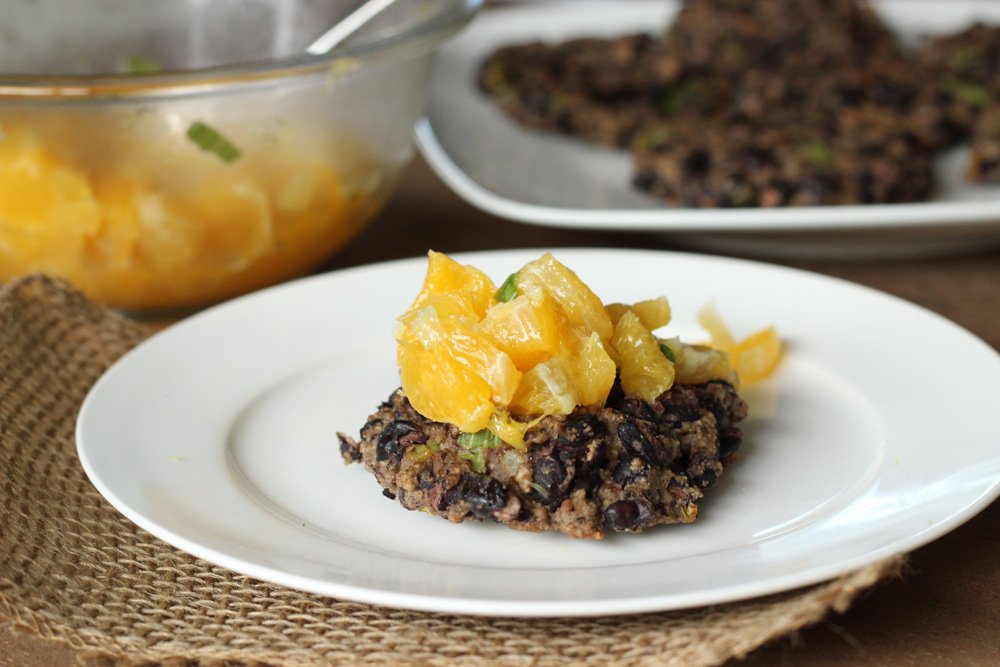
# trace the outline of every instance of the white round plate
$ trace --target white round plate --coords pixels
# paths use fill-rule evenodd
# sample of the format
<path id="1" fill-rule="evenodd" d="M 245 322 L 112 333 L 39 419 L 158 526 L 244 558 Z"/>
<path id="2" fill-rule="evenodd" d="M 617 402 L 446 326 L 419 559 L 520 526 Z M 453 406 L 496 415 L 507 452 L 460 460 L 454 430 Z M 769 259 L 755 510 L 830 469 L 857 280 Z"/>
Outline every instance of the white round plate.
<path id="1" fill-rule="evenodd" d="M 419 290 L 428 262 L 420 258 L 350 269 L 270 288 L 207 310 L 158 333 L 123 357 L 93 386 L 78 415 L 77 438 L 82 465 L 99 491 L 129 519 L 177 548 L 234 571 L 297 589 L 380 605 L 442 612 L 527 616 L 611 614 L 680 608 L 743 599 L 811 584 L 928 542 L 970 518 L 1000 493 L 999 355 L 985 343 L 942 317 L 883 293 L 818 275 L 746 261 L 653 251 L 563 249 L 553 251 L 606 301 L 632 302 L 665 293 L 672 301 L 675 321 L 661 332 L 694 341 L 705 336 L 695 324 L 697 309 L 712 301 L 739 336 L 774 322 L 788 349 L 776 375 L 744 390 L 751 409 L 741 456 L 702 504 L 695 523 L 580 542 L 559 534 L 525 534 L 497 524 L 455 524 L 390 502 L 363 466 L 342 464 L 336 431 L 356 435 L 368 416 L 398 385 L 392 325 Z M 455 256 L 486 271 L 498 283 L 542 251 L 503 251 Z"/>
<path id="2" fill-rule="evenodd" d="M 605 37 L 662 30 L 672 21 L 681 4 L 679 0 L 586 0 L 515 4 L 481 12 L 465 30 L 443 46 L 432 76 L 427 115 L 416 127 L 417 143 L 426 161 L 449 187 L 474 206 L 500 217 L 543 226 L 579 229 L 656 232 L 695 247 L 760 256 L 785 256 L 842 259 L 894 258 L 972 251 L 1000 245 L 1000 185 L 972 185 L 961 178 L 966 149 L 960 148 L 944 153 L 934 164 L 938 190 L 931 201 L 918 203 L 771 208 L 675 208 L 633 187 L 630 154 L 551 133 L 529 129 L 508 118 L 475 84 L 479 65 L 498 47 L 536 40 L 554 42 L 585 36 Z M 874 0 L 871 4 L 885 22 L 904 42 L 915 43 L 925 36 L 956 32 L 978 21 L 1000 24 L 1000 4 L 973 0 Z"/>

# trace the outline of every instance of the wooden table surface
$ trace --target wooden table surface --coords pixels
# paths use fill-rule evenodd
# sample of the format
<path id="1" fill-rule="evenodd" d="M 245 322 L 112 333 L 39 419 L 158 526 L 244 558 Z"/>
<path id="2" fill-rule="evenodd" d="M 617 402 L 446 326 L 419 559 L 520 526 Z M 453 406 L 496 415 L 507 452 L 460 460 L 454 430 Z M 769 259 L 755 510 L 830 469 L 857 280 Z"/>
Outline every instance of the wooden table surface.
<path id="1" fill-rule="evenodd" d="M 924 665 L 1000 665 L 1000 503 L 993 503 L 976 517 L 939 540 L 914 552 L 909 571 L 902 579 L 880 583 L 842 615 L 832 615 L 818 625 L 764 647 L 736 664 L 745 666 L 786 665 L 885 667 Z M 524 247 L 548 248 L 577 246 L 682 249 L 667 238 L 636 234 L 579 231 L 542 227 L 505 221 L 475 209 L 448 190 L 418 157 L 407 171 L 397 195 L 363 235 L 330 261 L 325 270 L 424 254 L 428 248 L 448 252 Z M 994 250 L 960 256 L 883 261 L 774 261 L 865 284 L 914 302 L 952 319 L 1000 350 L 1000 251 Z M 18 635 L 0 625 L 0 666 L 57 667 L 76 663 L 74 654 L 63 646 Z M 996 393 L 1000 410 L 1000 388 Z"/>

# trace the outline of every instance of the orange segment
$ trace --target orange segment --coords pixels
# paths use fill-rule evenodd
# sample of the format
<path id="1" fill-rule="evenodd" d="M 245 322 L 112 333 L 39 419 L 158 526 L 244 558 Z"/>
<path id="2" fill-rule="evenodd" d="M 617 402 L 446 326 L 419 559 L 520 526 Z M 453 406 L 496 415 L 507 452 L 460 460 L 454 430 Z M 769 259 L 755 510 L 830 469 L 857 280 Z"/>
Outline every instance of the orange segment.
<path id="1" fill-rule="evenodd" d="M 537 365 L 523 374 L 521 382 L 509 406 L 511 413 L 525 415 L 569 414 L 581 401 L 575 382 L 573 368 L 567 359 L 555 358 Z"/>
<path id="2" fill-rule="evenodd" d="M 620 318 L 614 328 L 611 343 L 619 355 L 619 366 L 622 388 L 627 393 L 635 393 L 647 401 L 651 401 L 673 385 L 675 372 L 674 366 L 661 350 L 658 341 L 643 325 L 639 318 L 634 312 L 626 311 Z"/>
<path id="3" fill-rule="evenodd" d="M 700 384 L 713 380 L 724 380 L 738 388 L 739 379 L 730 362 L 730 354 L 725 351 L 706 346 L 681 343 L 677 338 L 659 341 L 668 346 L 674 354 L 675 382 L 682 384 Z"/>
<path id="4" fill-rule="evenodd" d="M 670 323 L 670 305 L 665 296 L 636 303 L 604 305 L 574 273 L 547 254 L 511 275 L 517 290 L 504 289 L 503 302 L 494 300 L 495 286 L 483 273 L 431 251 L 425 284 L 410 310 L 399 318 L 396 333 L 402 385 L 415 409 L 428 418 L 454 424 L 468 433 L 487 428 L 512 446 L 523 448 L 525 431 L 544 416 L 568 414 L 581 405 L 604 405 L 618 375 L 624 391 L 651 402 L 675 382 L 700 383 L 719 378 L 736 384 L 739 380 L 730 361 L 731 354 L 748 378 L 772 372 L 779 344 L 773 328 L 752 336 L 729 351 L 656 339 L 651 331 Z M 719 340 L 732 340 L 719 316 L 710 312 L 701 319 Z M 660 345 L 668 346 L 673 362 Z"/>
<path id="5" fill-rule="evenodd" d="M 480 320 L 475 310 L 476 306 L 471 293 L 463 291 L 431 294 L 424 298 L 420 307 L 408 311 L 398 318 L 398 322 L 406 329 L 412 329 L 415 320 L 430 316 L 431 311 L 438 318 L 464 328 L 470 329 Z"/>
<path id="6" fill-rule="evenodd" d="M 40 149 L 36 144 L 21 136 L 4 137 L 0 144 L 0 255 L 10 254 L 11 264 L 26 263 L 22 273 L 66 267 L 78 268 L 83 247 L 88 237 L 96 233 L 100 225 L 101 211 L 88 182 L 85 178 Z"/>
<path id="7" fill-rule="evenodd" d="M 89 132 L 70 132 L 58 118 L 12 111 L 0 120 L 0 281 L 38 271 L 65 277 L 95 300 L 117 307 L 138 309 L 197 304 L 220 299 L 290 277 L 315 264 L 358 231 L 360 226 L 375 211 L 376 185 L 346 182 L 320 146 L 278 148 L 264 155 L 250 150 L 233 165 L 203 158 L 197 149 L 173 151 L 173 141 L 190 148 L 187 139 L 153 131 L 149 143 L 109 134 L 112 125 Z"/>
<path id="8" fill-rule="evenodd" d="M 429 349 L 408 345 L 400 345 L 399 352 L 401 385 L 414 408 L 421 414 L 433 420 L 453 423 L 465 432 L 476 432 L 486 427 L 493 411 L 492 390 L 484 379 L 461 368 L 451 355 L 449 350 L 442 346 L 434 346 Z M 450 391 L 440 391 L 444 386 Z"/>
<path id="9" fill-rule="evenodd" d="M 668 324 L 671 319 L 671 309 L 667 298 L 662 296 L 654 299 L 640 301 L 630 305 L 618 303 L 607 304 L 606 309 L 612 322 L 616 324 L 624 312 L 631 311 L 637 315 L 644 326 L 651 332 Z"/>
<path id="10" fill-rule="evenodd" d="M 432 294 L 450 292 L 469 292 L 475 311 L 480 318 L 484 315 L 497 288 L 488 276 L 474 267 L 462 265 L 443 253 L 430 251 L 428 269 L 423 287 L 409 310 L 417 308 L 422 305 L 425 299 Z"/>
<path id="11" fill-rule="evenodd" d="M 470 330 L 457 317 L 440 314 L 433 304 L 440 302 L 451 308 L 457 303 L 443 295 L 432 295 L 426 300 L 427 306 L 404 315 L 396 335 L 400 343 L 397 353 L 400 366 L 402 387 L 416 409 L 429 418 L 454 423 L 460 427 L 476 425 L 478 430 L 484 428 L 494 406 L 509 403 L 520 381 L 521 375 L 509 357 L 495 346 L 483 335 Z"/>
<path id="12" fill-rule="evenodd" d="M 617 368 L 600 339 L 599 335 L 595 332 L 584 341 L 577 354 L 571 360 L 571 369 L 578 392 L 578 400 L 581 405 L 603 405 L 606 400 L 615 381 Z"/>
<path id="13" fill-rule="evenodd" d="M 584 336 L 596 331 L 604 342 L 611 338 L 613 326 L 601 301 L 587 285 L 583 283 L 577 275 L 559 262 L 548 252 L 540 258 L 524 266 L 517 274 L 517 282 L 519 293 L 523 294 L 537 288 L 544 289 L 559 305 L 566 314 L 570 327 L 582 331 Z"/>
<path id="14" fill-rule="evenodd" d="M 479 377 L 486 381 L 492 392 L 490 399 L 494 405 L 507 405 L 512 399 L 521 379 L 522 374 L 516 367 L 508 355 L 501 351 L 479 333 L 459 330 L 452 333 L 444 342 L 441 348 L 453 357 L 458 366 L 468 373 Z"/>
<path id="15" fill-rule="evenodd" d="M 706 304 L 699 312 L 697 318 L 700 325 L 708 331 L 711 337 L 712 346 L 722 349 L 728 349 L 734 346 L 735 342 L 728 327 L 723 321 L 716 308 L 711 304 Z"/>
<path id="16" fill-rule="evenodd" d="M 737 343 L 715 308 L 710 304 L 702 308 L 698 315 L 698 322 L 711 334 L 711 345 L 728 353 L 734 370 L 743 383 L 752 383 L 765 378 L 774 372 L 781 357 L 781 344 L 776 329 L 772 326 L 757 332 Z"/>
<path id="17" fill-rule="evenodd" d="M 506 303 L 498 303 L 488 310 L 484 319 L 475 328 L 485 335 L 500 349 L 509 355 L 518 369 L 525 371 L 538 364 L 558 356 L 569 356 L 571 349 L 572 337 L 567 319 L 561 308 L 545 290 L 535 289 Z"/>
<path id="18" fill-rule="evenodd" d="M 771 326 L 748 337 L 735 346 L 731 352 L 733 365 L 742 381 L 748 383 L 756 382 L 769 376 L 773 373 L 781 358 L 781 343 L 775 328 Z"/>

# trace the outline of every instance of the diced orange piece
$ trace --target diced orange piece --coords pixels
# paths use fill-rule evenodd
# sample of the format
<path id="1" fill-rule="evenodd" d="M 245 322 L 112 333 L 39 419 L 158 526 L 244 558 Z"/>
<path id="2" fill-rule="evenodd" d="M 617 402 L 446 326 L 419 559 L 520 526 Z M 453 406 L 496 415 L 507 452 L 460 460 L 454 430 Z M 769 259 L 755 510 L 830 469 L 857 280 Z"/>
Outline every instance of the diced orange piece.
<path id="1" fill-rule="evenodd" d="M 615 325 L 611 343 L 619 355 L 619 366 L 622 388 L 627 393 L 633 393 L 650 402 L 671 387 L 674 381 L 674 365 L 662 352 L 656 339 L 642 324 L 635 312 L 626 311 Z"/>
<path id="2" fill-rule="evenodd" d="M 476 411 L 462 403 L 466 399 L 489 403 L 489 407 L 510 402 L 520 381 L 521 374 L 508 355 L 497 348 L 488 338 L 468 328 L 457 318 L 440 314 L 433 304 L 442 303 L 449 308 L 456 303 L 440 295 L 432 295 L 424 308 L 405 314 L 396 335 L 400 343 L 397 354 L 404 377 L 403 388 L 408 395 L 420 398 L 421 394 L 433 395 L 460 394 L 468 390 L 464 383 L 452 384 L 453 376 L 458 372 L 484 382 L 490 391 L 485 395 L 475 389 L 466 397 L 456 396 L 454 400 L 459 407 L 451 418 L 438 419 L 455 423 L 468 419 L 467 415 Z M 427 377 L 411 371 L 429 365 Z M 444 367 L 443 358 L 448 359 L 454 368 Z M 432 371 L 440 366 L 440 375 Z M 436 414 L 448 414 L 439 410 Z"/>
<path id="3" fill-rule="evenodd" d="M 409 310 L 398 318 L 399 323 L 407 328 L 413 328 L 415 321 L 430 314 L 426 312 L 429 308 L 441 322 L 448 322 L 455 326 L 471 329 L 478 323 L 479 319 L 475 310 L 476 305 L 470 292 L 463 291 L 431 294 L 424 298 L 421 307 Z"/>
<path id="4" fill-rule="evenodd" d="M 596 331 L 583 342 L 577 354 L 571 360 L 571 365 L 574 378 L 579 394 L 578 399 L 581 405 L 603 405 L 606 400 L 615 381 L 617 368 L 615 363 L 609 355 Z"/>
<path id="5" fill-rule="evenodd" d="M 429 349 L 411 345 L 400 345 L 399 352 L 401 385 L 414 408 L 421 414 L 430 419 L 453 423 L 465 432 L 476 432 L 486 427 L 489 422 L 494 406 L 491 400 L 493 391 L 485 379 L 462 369 L 444 346 L 434 346 Z"/>
<path id="6" fill-rule="evenodd" d="M 459 330 L 450 334 L 440 348 L 449 353 L 461 369 L 485 380 L 492 390 L 491 400 L 494 405 L 507 405 L 512 399 L 523 375 L 516 367 L 508 355 L 497 348 L 487 339 L 479 333 Z"/>
<path id="7" fill-rule="evenodd" d="M 677 338 L 660 341 L 669 347 L 674 354 L 675 362 L 675 382 L 681 384 L 700 384 L 713 380 L 723 380 L 737 387 L 739 386 L 739 379 L 730 361 L 730 356 L 728 352 L 704 345 L 692 345 L 681 343 Z"/>
<path id="8" fill-rule="evenodd" d="M 508 302 L 493 305 L 475 329 L 493 341 L 496 346 L 508 354 L 519 370 L 526 371 L 540 363 L 555 357 L 569 356 L 575 335 L 570 331 L 567 319 L 558 303 L 543 289 L 535 289 Z"/>
<path id="9" fill-rule="evenodd" d="M 33 143 L 19 138 L 5 138 L 0 144 L 7 144 L 2 153 L 5 159 L 0 161 L 0 255 L 9 252 L 13 263 L 25 263 L 24 273 L 56 269 L 63 274 L 80 266 L 80 257 L 85 241 L 99 229 L 101 211 L 87 180 L 80 174 L 60 163 Z"/>
<path id="10" fill-rule="evenodd" d="M 523 374 L 520 385 L 508 407 L 513 414 L 528 415 L 569 414 L 581 402 L 575 382 L 573 368 L 567 359 L 555 358 L 537 365 Z"/>
<path id="11" fill-rule="evenodd" d="M 773 326 L 755 333 L 737 343 L 715 308 L 708 304 L 698 313 L 698 321 L 710 333 L 712 347 L 728 352 L 732 366 L 742 383 L 749 383 L 759 381 L 773 373 L 781 357 L 781 343 L 776 330 Z"/>
<path id="12" fill-rule="evenodd" d="M 748 337 L 735 346 L 731 352 L 733 365 L 742 381 L 748 383 L 755 382 L 765 378 L 773 373 L 781 357 L 781 344 L 775 328 L 771 326 Z"/>
<path id="13" fill-rule="evenodd" d="M 443 253 L 430 251 L 428 269 L 423 287 L 411 306 L 410 310 L 420 307 L 431 294 L 450 292 L 468 292 L 478 317 L 482 318 L 491 304 L 496 288 L 491 279 L 484 273 L 474 267 L 460 264 Z"/>
<path id="14" fill-rule="evenodd" d="M 623 313 L 630 310 L 637 315 L 644 326 L 651 332 L 668 324 L 671 319 L 671 309 L 667 298 L 662 296 L 654 299 L 640 301 L 630 305 L 618 303 L 607 304 L 606 309 L 612 323 L 617 323 Z"/>
<path id="15" fill-rule="evenodd" d="M 536 288 L 542 288 L 552 296 L 566 314 L 571 328 L 578 329 L 586 336 L 592 331 L 596 331 L 604 342 L 610 340 L 613 326 L 601 300 L 577 275 L 555 259 L 550 252 L 540 258 L 525 265 L 517 274 L 517 284 L 519 293 L 524 294 Z"/>
<path id="16" fill-rule="evenodd" d="M 711 337 L 712 346 L 722 349 L 730 349 L 735 343 L 733 337 L 729 329 L 722 319 L 716 308 L 711 304 L 707 304 L 699 311 L 697 319 L 700 325 L 708 331 Z"/>

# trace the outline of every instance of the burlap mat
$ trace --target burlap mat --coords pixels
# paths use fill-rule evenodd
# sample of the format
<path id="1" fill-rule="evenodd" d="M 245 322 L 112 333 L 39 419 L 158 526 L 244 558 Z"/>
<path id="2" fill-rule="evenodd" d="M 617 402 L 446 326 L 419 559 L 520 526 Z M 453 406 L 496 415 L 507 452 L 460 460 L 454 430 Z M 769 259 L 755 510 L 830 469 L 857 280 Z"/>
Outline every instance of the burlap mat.
<path id="1" fill-rule="evenodd" d="M 903 557 L 890 559 L 822 585 L 752 601 L 682 611 L 602 618 L 534 619 L 486 618 L 401 611 L 336 600 L 275 586 L 224 570 L 173 549 L 121 517 L 93 488 L 79 464 L 74 443 L 74 417 L 88 389 L 109 364 L 145 337 L 143 326 L 93 305 L 62 282 L 32 277 L 0 288 L 0 619 L 23 631 L 74 647 L 82 659 L 111 657 L 127 665 L 155 663 L 313 665 L 639 665 L 715 666 L 848 607 L 859 592 L 901 569 Z"/>

